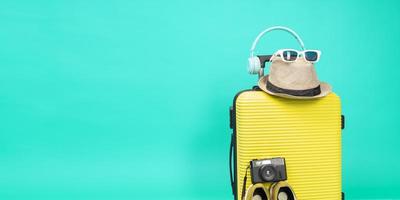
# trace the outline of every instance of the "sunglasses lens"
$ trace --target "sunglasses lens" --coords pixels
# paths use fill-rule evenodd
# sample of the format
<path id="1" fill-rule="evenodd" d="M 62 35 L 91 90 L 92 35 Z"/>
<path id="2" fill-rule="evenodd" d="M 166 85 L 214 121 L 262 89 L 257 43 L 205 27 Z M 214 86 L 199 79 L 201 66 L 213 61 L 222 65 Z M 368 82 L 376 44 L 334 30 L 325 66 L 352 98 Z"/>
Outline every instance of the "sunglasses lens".
<path id="1" fill-rule="evenodd" d="M 314 51 L 307 51 L 305 52 L 304 53 L 305 58 L 307 61 L 311 61 L 312 62 L 318 60 L 318 52 Z"/>
<path id="2" fill-rule="evenodd" d="M 286 50 L 282 52 L 283 59 L 282 57 L 282 59 L 286 61 L 295 61 L 297 59 L 298 53 L 296 51 Z"/>

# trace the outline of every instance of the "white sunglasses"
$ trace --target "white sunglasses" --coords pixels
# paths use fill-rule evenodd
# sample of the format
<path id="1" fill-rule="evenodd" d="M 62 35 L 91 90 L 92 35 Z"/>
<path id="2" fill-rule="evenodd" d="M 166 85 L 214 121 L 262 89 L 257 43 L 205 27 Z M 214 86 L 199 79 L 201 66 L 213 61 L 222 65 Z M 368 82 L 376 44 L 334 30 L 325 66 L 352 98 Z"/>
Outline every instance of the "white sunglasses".
<path id="1" fill-rule="evenodd" d="M 299 57 L 303 57 L 306 61 L 310 62 L 315 63 L 319 61 L 321 55 L 321 51 L 317 50 L 309 50 L 299 51 L 292 49 L 280 49 L 282 50 L 278 50 L 275 54 L 274 53 L 270 60 L 277 56 L 281 57 L 283 61 L 288 62 L 293 62 L 297 61 Z"/>

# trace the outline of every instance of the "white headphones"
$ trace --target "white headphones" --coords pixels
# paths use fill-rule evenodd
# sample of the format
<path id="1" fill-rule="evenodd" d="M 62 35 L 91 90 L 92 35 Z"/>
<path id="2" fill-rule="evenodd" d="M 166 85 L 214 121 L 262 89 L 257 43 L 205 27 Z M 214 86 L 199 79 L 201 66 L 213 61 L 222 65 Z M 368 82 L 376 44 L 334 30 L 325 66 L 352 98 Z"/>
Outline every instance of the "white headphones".
<path id="1" fill-rule="evenodd" d="M 258 42 L 265 34 L 274 30 L 280 30 L 285 31 L 291 34 L 299 42 L 302 49 L 303 50 L 305 49 L 304 44 L 302 40 L 298 34 L 296 32 L 289 28 L 281 26 L 275 26 L 266 29 L 260 33 L 259 34 L 254 41 L 251 47 L 250 52 L 250 56 L 248 59 L 248 72 L 251 74 L 259 74 L 260 77 L 263 76 L 265 63 L 266 62 L 270 60 L 271 56 L 254 56 L 254 51 Z"/>

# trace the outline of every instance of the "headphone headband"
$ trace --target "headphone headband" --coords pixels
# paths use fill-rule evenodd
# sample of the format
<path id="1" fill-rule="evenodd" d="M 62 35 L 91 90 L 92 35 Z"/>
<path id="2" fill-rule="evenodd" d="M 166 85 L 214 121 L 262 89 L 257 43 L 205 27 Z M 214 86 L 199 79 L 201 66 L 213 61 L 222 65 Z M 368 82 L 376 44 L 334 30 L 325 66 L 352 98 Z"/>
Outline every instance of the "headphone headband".
<path id="1" fill-rule="evenodd" d="M 273 26 L 275 27 L 271 27 L 267 29 L 266 29 L 259 34 L 254 41 L 251 47 L 250 52 L 250 56 L 253 57 L 254 55 L 254 51 L 258 42 L 261 38 L 263 36 L 267 33 L 276 30 L 280 30 L 285 31 L 291 34 L 299 43 L 303 51 L 305 49 L 304 44 L 302 40 L 298 34 L 296 32 L 289 28 L 282 26 Z"/>

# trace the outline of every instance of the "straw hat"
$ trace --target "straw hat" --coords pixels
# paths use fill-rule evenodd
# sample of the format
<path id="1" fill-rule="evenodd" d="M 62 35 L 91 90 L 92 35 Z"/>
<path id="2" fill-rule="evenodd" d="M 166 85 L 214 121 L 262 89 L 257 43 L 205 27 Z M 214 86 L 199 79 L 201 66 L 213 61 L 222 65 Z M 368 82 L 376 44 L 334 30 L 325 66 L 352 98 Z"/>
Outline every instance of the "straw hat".
<path id="1" fill-rule="evenodd" d="M 261 89 L 269 94 L 282 97 L 296 99 L 309 99 L 320 98 L 325 96 L 329 94 L 332 90 L 331 86 L 327 83 L 319 81 L 315 71 L 314 64 L 306 61 L 302 58 L 297 59 L 295 62 L 288 62 L 282 61 L 281 57 L 274 57 L 272 60 L 272 64 L 270 65 L 269 74 L 260 78 L 258 84 Z"/>

